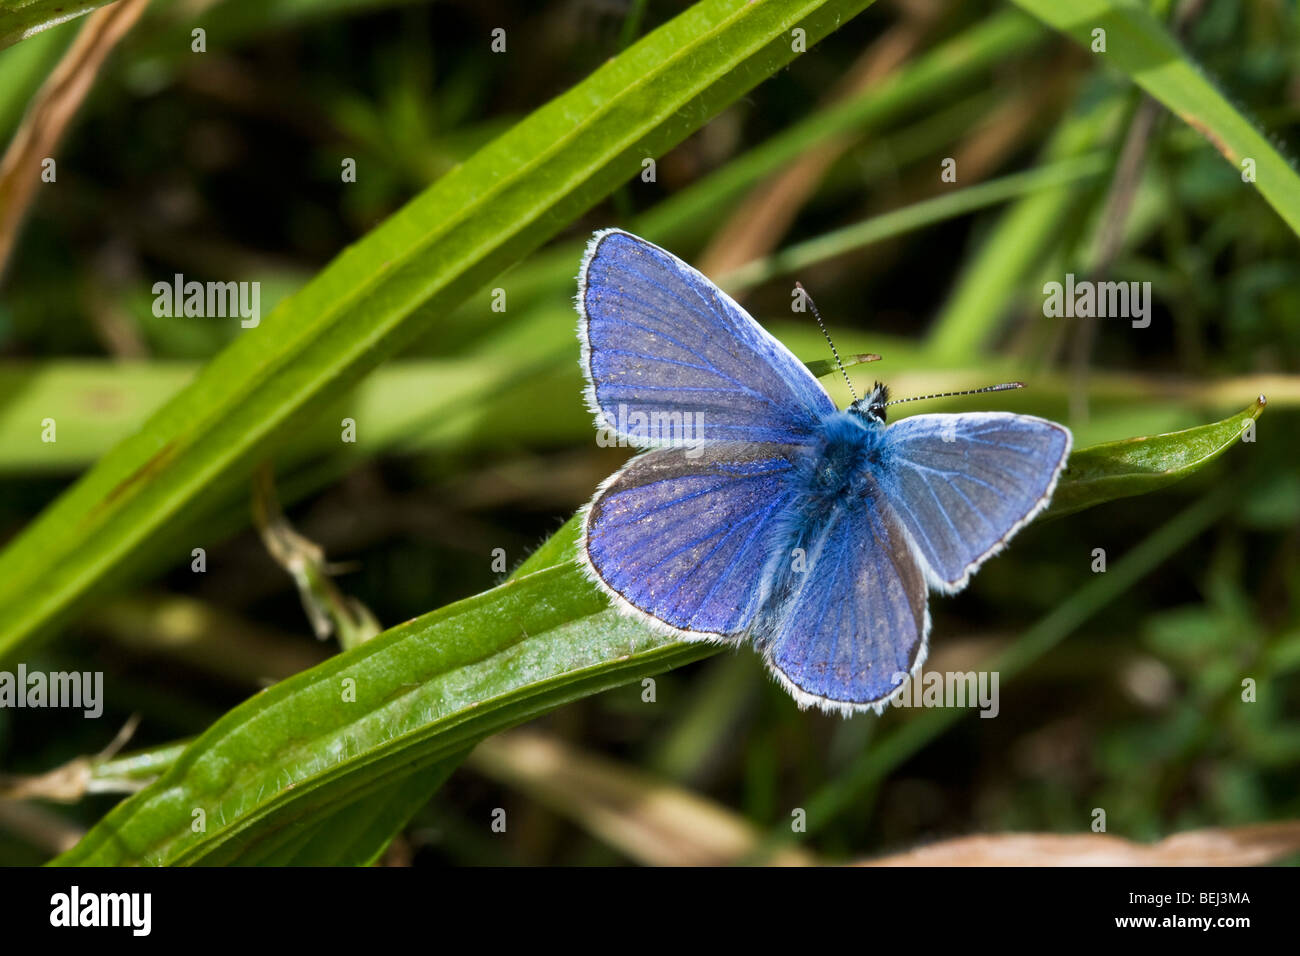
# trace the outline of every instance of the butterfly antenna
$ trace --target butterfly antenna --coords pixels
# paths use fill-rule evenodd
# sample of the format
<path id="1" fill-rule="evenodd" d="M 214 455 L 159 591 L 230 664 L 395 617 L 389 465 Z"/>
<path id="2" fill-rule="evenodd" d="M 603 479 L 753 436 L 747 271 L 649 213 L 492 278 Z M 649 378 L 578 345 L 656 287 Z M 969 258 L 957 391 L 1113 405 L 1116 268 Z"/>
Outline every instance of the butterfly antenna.
<path id="1" fill-rule="evenodd" d="M 978 388 L 944 393 L 938 393 L 901 399 L 892 400 L 885 403 L 886 406 L 922 400 L 969 395 L 1018 389 L 1024 387 L 1023 382 L 1010 382 Z"/>
<path id="2" fill-rule="evenodd" d="M 800 291 L 807 302 L 820 328 L 830 347 L 836 363 L 842 374 L 854 401 L 858 401 L 858 396 L 853 386 L 832 339 L 811 296 L 807 292 L 799 281 L 794 286 Z"/>

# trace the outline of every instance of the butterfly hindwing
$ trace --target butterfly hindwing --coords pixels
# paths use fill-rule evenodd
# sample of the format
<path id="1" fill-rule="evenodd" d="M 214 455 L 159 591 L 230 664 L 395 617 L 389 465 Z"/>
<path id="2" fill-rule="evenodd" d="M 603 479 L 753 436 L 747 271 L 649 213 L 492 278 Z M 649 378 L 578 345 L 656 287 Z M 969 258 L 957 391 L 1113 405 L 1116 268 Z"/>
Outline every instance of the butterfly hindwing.
<path id="1" fill-rule="evenodd" d="M 580 547 L 590 576 L 625 610 L 632 610 L 692 639 L 729 639 L 743 632 L 754 619 L 761 597 L 757 583 L 760 570 L 767 564 L 772 529 L 778 525 L 794 495 L 790 482 L 794 447 L 722 442 L 698 449 L 658 448 L 635 457 L 603 486 L 585 513 Z"/>
<path id="2" fill-rule="evenodd" d="M 579 275 L 579 334 L 583 344 L 583 366 L 588 380 L 587 399 L 599 425 L 611 427 L 635 445 L 674 444 L 703 440 L 751 441 L 784 444 L 806 442 L 821 416 L 836 410 L 828 395 L 808 370 L 788 350 L 702 274 L 659 247 L 617 229 L 597 233 L 590 244 Z"/>
<path id="3" fill-rule="evenodd" d="M 811 540 L 804 570 L 786 575 L 795 582 L 788 598 L 772 609 L 773 619 L 760 621 L 756 636 L 767 665 L 802 707 L 812 704 L 846 713 L 869 708 L 880 711 L 886 699 L 924 661 L 929 624 L 926 581 L 897 521 L 875 493 L 846 503 L 832 512 Z"/>
<path id="4" fill-rule="evenodd" d="M 884 466 L 879 477 L 890 506 L 896 511 L 929 573 L 931 586 L 951 593 L 964 587 L 973 571 L 1048 503 L 1070 450 L 1071 436 L 1067 429 L 1045 419 L 1008 413 L 985 413 L 917 415 L 900 421 L 886 428 Z"/>

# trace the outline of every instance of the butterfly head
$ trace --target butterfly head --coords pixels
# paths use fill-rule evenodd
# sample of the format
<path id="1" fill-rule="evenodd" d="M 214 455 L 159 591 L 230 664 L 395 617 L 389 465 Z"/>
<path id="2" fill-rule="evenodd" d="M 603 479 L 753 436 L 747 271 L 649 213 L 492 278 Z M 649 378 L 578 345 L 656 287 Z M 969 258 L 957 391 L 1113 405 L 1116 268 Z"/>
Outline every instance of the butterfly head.
<path id="1" fill-rule="evenodd" d="M 864 397 L 853 402 L 849 407 L 849 411 L 869 422 L 880 424 L 886 424 L 887 411 L 886 407 L 889 403 L 889 391 L 887 386 L 876 381 L 871 392 Z"/>

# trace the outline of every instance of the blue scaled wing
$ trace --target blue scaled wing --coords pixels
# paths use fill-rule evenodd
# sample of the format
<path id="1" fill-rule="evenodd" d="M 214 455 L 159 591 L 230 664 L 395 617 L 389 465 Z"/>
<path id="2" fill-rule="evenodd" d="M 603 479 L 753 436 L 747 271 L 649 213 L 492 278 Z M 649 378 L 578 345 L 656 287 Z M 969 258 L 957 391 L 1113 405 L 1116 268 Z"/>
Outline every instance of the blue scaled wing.
<path id="1" fill-rule="evenodd" d="M 759 582 L 768 559 L 772 529 L 779 525 L 794 496 L 789 482 L 795 447 L 744 443 L 719 443 L 696 449 L 656 449 L 635 457 L 604 484 L 584 514 L 580 550 L 587 574 L 623 609 L 655 627 L 697 640 L 728 640 L 741 634 L 753 620 L 763 596 Z"/>
<path id="2" fill-rule="evenodd" d="M 993 412 L 987 413 L 917 415 L 886 427 L 885 450 L 878 478 L 890 507 L 895 510 L 921 558 L 931 586 L 950 593 L 964 587 L 975 570 L 1048 503 L 1071 448 L 1071 432 L 1056 423 L 1030 416 Z"/>
<path id="3" fill-rule="evenodd" d="M 929 623 L 926 580 L 901 526 L 876 492 L 864 497 L 846 501 L 831 511 L 820 528 L 808 536 L 802 563 L 777 572 L 776 579 L 785 581 L 788 595 L 765 608 L 755 629 L 756 643 L 771 671 L 802 707 L 815 706 L 845 714 L 868 709 L 881 712 L 889 696 L 924 663 Z"/>
<path id="4" fill-rule="evenodd" d="M 746 441 L 783 444 L 806 443 L 819 418 L 836 410 L 829 396 L 803 364 L 701 273 L 659 247 L 625 232 L 608 229 L 593 236 L 580 271 L 578 301 L 587 401 L 600 427 L 610 427 L 635 446 L 677 445 L 705 440 Z"/>

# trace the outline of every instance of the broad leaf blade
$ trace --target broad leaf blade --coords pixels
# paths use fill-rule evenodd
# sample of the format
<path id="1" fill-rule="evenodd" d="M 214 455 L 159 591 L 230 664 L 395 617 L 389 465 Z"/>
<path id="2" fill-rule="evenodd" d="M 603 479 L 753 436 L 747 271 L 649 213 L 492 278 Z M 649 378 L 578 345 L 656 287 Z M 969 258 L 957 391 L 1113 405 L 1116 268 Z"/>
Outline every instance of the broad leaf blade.
<path id="1" fill-rule="evenodd" d="M 373 640 L 270 688 L 237 707 L 196 740 L 157 782 L 112 810 L 60 863 L 86 865 L 229 863 L 270 858 L 311 825 L 461 752 L 479 739 L 574 700 L 702 657 L 715 650 L 707 645 L 676 642 L 654 634 L 612 610 L 574 564 L 563 564 L 526 576 L 391 629 Z M 196 833 L 192 824 L 199 809 L 207 828 Z"/>
<path id="2" fill-rule="evenodd" d="M 284 834 L 288 838 L 278 847 L 268 847 L 265 856 L 255 859 L 250 854 L 237 861 L 242 865 L 309 866 L 366 866 L 374 863 L 415 814 L 419 811 L 466 756 L 466 751 L 410 775 L 390 787 L 367 796 L 323 820 L 314 820 L 298 834 Z"/>
<path id="3" fill-rule="evenodd" d="M 1262 413 L 1267 400 L 1261 395 L 1252 406 L 1222 421 L 1168 434 L 1134 438 L 1096 445 L 1072 454 L 1045 517 L 1058 517 L 1115 499 L 1151 492 L 1180 480 L 1215 460 L 1243 438 L 1243 433 Z"/>

